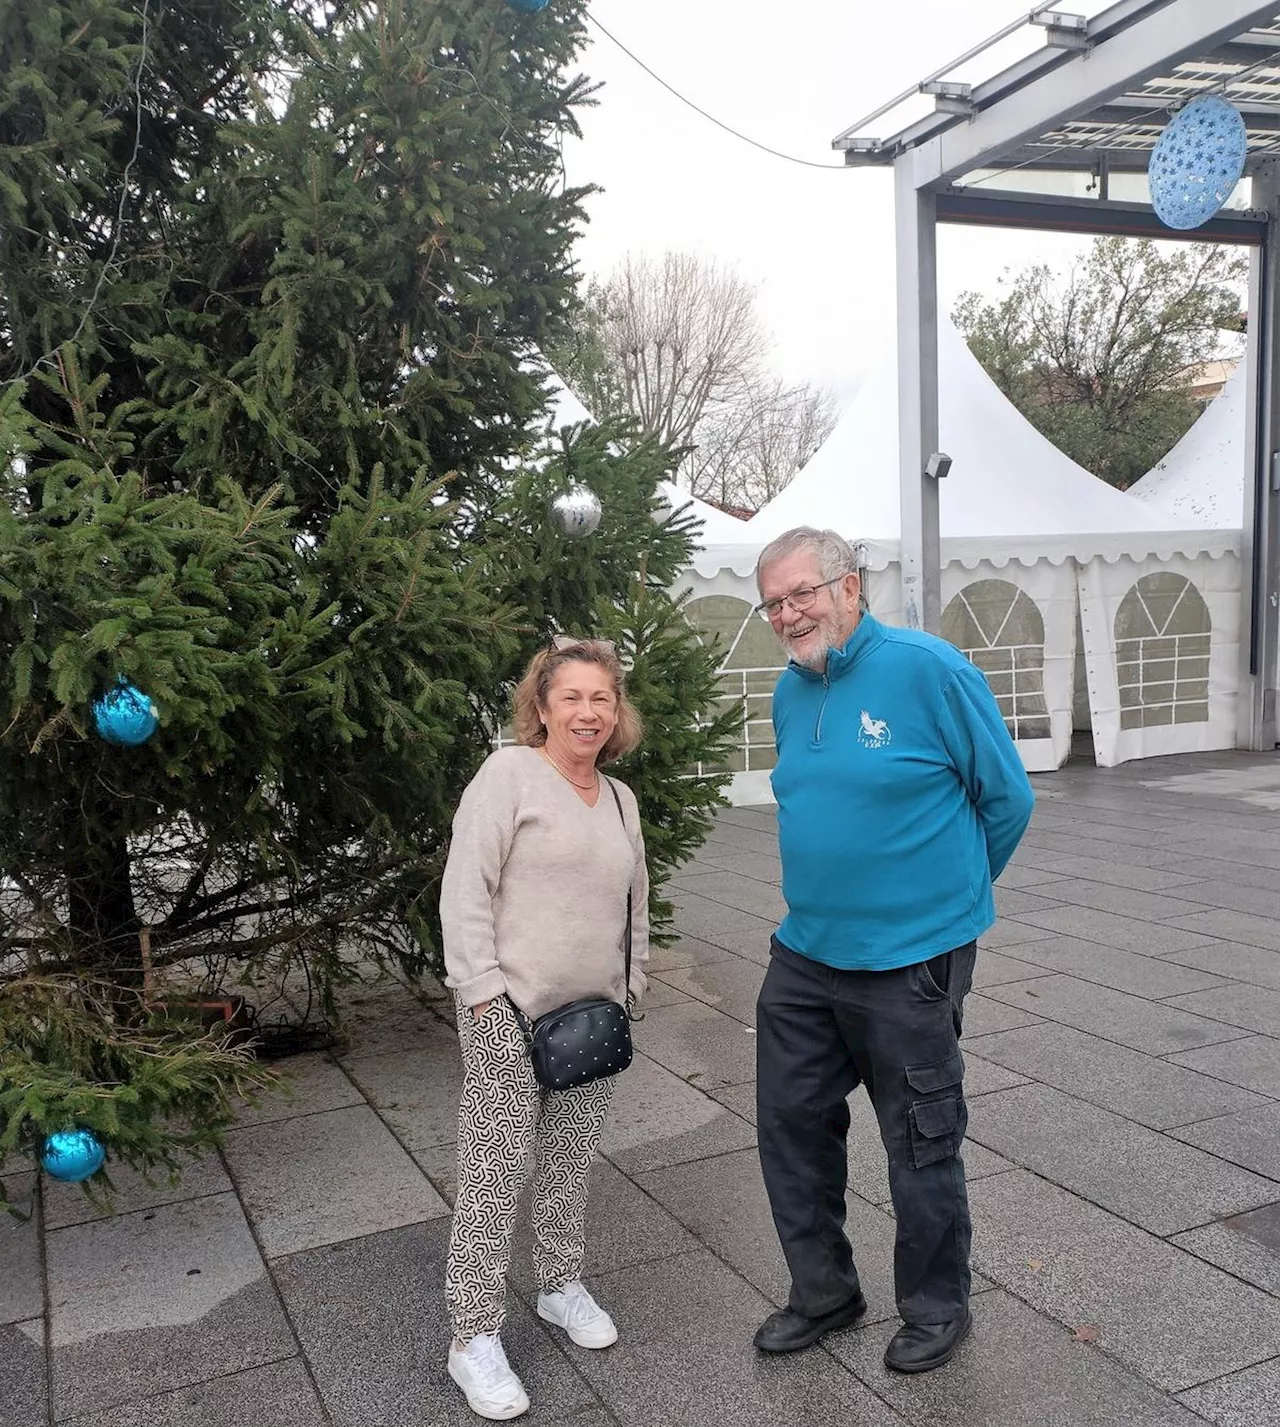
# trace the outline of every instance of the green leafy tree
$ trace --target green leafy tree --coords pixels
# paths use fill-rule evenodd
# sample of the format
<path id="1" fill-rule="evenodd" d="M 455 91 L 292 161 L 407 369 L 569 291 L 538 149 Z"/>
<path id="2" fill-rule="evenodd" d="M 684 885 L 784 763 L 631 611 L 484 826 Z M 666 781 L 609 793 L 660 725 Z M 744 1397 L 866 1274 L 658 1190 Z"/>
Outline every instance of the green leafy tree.
<path id="1" fill-rule="evenodd" d="M 1189 428 L 1201 411 L 1187 391 L 1188 376 L 1224 351 L 1225 333 L 1238 330 L 1248 263 L 1222 246 L 1196 244 L 1167 250 L 1150 241 L 1108 237 L 1096 239 L 1086 258 L 1061 281 L 1045 264 L 1035 265 L 1007 279 L 1007 294 L 993 302 L 972 291 L 961 296 L 953 316 L 975 355 L 1008 398 L 1060 449 L 1094 474 L 1123 489 L 1153 468 Z"/>
<path id="2" fill-rule="evenodd" d="M 665 590 L 691 550 L 687 527 L 656 521 L 655 485 L 672 460 L 652 444 L 612 449 L 604 431 L 543 436 L 540 353 L 562 338 L 575 300 L 572 249 L 583 191 L 564 188 L 558 147 L 590 89 L 571 69 L 583 37 L 581 0 L 526 17 L 498 0 L 361 0 L 331 8 L 270 0 L 141 1 L 19 0 L 0 10 L 0 716 L 0 1156 L 72 1121 L 101 1131 L 119 1159 L 150 1167 L 218 1134 L 240 1092 L 265 1074 L 222 1036 L 195 1034 L 156 1011 L 157 986 L 179 976 L 208 986 L 281 977 L 300 960 L 325 988 L 370 956 L 417 970 L 434 963 L 436 894 L 454 804 L 505 713 L 508 687 L 534 646 L 554 629 L 627 628 L 641 686 L 695 647 Z M 694 779 L 666 789 L 653 778 L 640 792 L 658 875 L 697 840 L 718 785 Z M 93 732 L 91 702 L 123 676 L 148 693 L 160 710 L 160 730 L 140 748 L 108 746 Z M 645 707 L 656 756 L 684 769 L 704 755 L 696 658 L 680 706 Z M 576 546 L 554 531 L 546 497 L 570 477 L 597 488 L 607 512 L 599 532 Z"/>

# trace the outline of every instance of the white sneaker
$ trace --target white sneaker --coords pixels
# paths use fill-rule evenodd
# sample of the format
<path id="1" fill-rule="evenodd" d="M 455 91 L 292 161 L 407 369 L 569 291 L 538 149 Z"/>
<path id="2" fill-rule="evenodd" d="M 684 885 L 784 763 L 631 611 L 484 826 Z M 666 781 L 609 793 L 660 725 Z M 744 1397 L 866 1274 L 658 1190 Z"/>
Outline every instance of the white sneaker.
<path id="1" fill-rule="evenodd" d="M 529 1409 L 529 1399 L 521 1382 L 509 1365 L 499 1337 L 495 1335 L 476 1335 L 461 1351 L 450 1347 L 448 1369 L 450 1376 L 463 1391 L 469 1406 L 474 1413 L 489 1420 L 507 1420 L 520 1416 Z"/>
<path id="2" fill-rule="evenodd" d="M 617 1328 L 609 1314 L 599 1306 L 581 1282 L 571 1281 L 559 1292 L 538 1294 L 537 1311 L 540 1318 L 565 1329 L 573 1343 L 585 1348 L 598 1349 L 609 1347 L 617 1341 Z"/>

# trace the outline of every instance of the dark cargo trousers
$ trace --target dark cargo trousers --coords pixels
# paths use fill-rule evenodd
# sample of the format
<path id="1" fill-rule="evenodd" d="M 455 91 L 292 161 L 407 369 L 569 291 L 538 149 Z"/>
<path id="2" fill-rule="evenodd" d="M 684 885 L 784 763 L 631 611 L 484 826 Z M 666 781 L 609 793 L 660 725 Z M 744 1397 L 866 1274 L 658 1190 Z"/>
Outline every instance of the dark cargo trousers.
<path id="1" fill-rule="evenodd" d="M 960 1148 L 967 1125 L 959 1036 L 964 998 L 970 989 L 976 953 L 974 942 L 910 967 L 880 972 L 838 970 L 796 954 L 773 939 L 771 960 L 758 1000 L 758 1134 L 761 1165 L 775 1223 L 793 1280 L 789 1306 L 807 1317 L 819 1317 L 844 1305 L 859 1289 L 858 1274 L 844 1229 L 850 1094 L 861 1084 L 867 1088 L 888 1157 L 890 1187 L 897 1223 L 894 1269 L 898 1311 L 906 1323 L 937 1324 L 959 1317 L 969 1301 L 971 1224 Z"/>

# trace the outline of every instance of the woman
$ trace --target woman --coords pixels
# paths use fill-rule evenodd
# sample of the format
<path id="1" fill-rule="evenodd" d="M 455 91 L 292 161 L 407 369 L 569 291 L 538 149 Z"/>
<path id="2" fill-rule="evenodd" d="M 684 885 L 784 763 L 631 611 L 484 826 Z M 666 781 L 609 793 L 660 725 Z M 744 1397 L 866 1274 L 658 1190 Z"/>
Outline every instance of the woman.
<path id="1" fill-rule="evenodd" d="M 458 1189 L 447 1266 L 446 1295 L 453 1334 L 448 1369 L 478 1416 L 498 1420 L 516 1417 L 529 1408 L 525 1389 L 507 1362 L 499 1335 L 505 1316 L 505 1284 L 518 1195 L 531 1167 L 539 1317 L 561 1327 L 578 1346 L 603 1349 L 617 1340 L 616 1326 L 580 1281 L 588 1175 L 611 1098 L 612 1078 L 563 1091 L 542 1090 L 534 1078 L 520 1014 L 529 1021 L 570 1002 L 592 996 L 631 1002 L 643 993 L 648 950 L 647 879 L 644 846 L 634 794 L 599 770 L 639 744 L 642 722 L 626 696 L 623 669 L 611 643 L 560 639 L 534 657 L 513 697 L 516 744 L 491 754 L 464 793 L 456 815 L 440 898 L 447 983 L 455 992 L 464 1074 L 458 1134 Z M 623 984 L 628 891 L 632 907 L 631 985 Z"/>

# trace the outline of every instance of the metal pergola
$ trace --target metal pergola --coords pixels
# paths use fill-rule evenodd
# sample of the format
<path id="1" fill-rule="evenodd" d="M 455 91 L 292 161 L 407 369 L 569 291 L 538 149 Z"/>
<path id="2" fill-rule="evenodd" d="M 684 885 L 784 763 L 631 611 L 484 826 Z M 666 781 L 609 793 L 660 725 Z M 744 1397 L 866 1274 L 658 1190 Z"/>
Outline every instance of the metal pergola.
<path id="1" fill-rule="evenodd" d="M 1094 17 L 1068 13 L 1071 0 L 1039 4 L 998 33 L 844 131 L 832 143 L 850 165 L 893 166 L 896 196 L 903 611 L 909 625 L 938 632 L 941 615 L 941 565 L 937 480 L 927 471 L 938 444 L 937 226 L 940 222 L 1234 243 L 1251 249 L 1248 343 L 1255 388 L 1249 450 L 1254 482 L 1246 482 L 1239 747 L 1271 750 L 1277 746 L 1277 663 L 1280 658 L 1280 465 L 1280 237 L 1280 3 L 1249 0 L 1119 0 Z M 1229 208 L 1193 233 L 1177 233 L 1158 221 L 1142 182 L 1152 149 L 1173 111 L 1206 92 L 1221 94 L 1242 111 L 1249 136 L 1249 208 Z M 1044 29 L 1044 44 L 994 77 L 972 84 L 947 77 L 1029 26 Z M 868 136 L 871 126 L 921 95 L 933 98 L 933 111 L 884 139 Z M 1060 196 L 1024 191 L 1037 176 L 1045 187 L 1069 174 L 1088 175 L 1089 196 Z"/>

